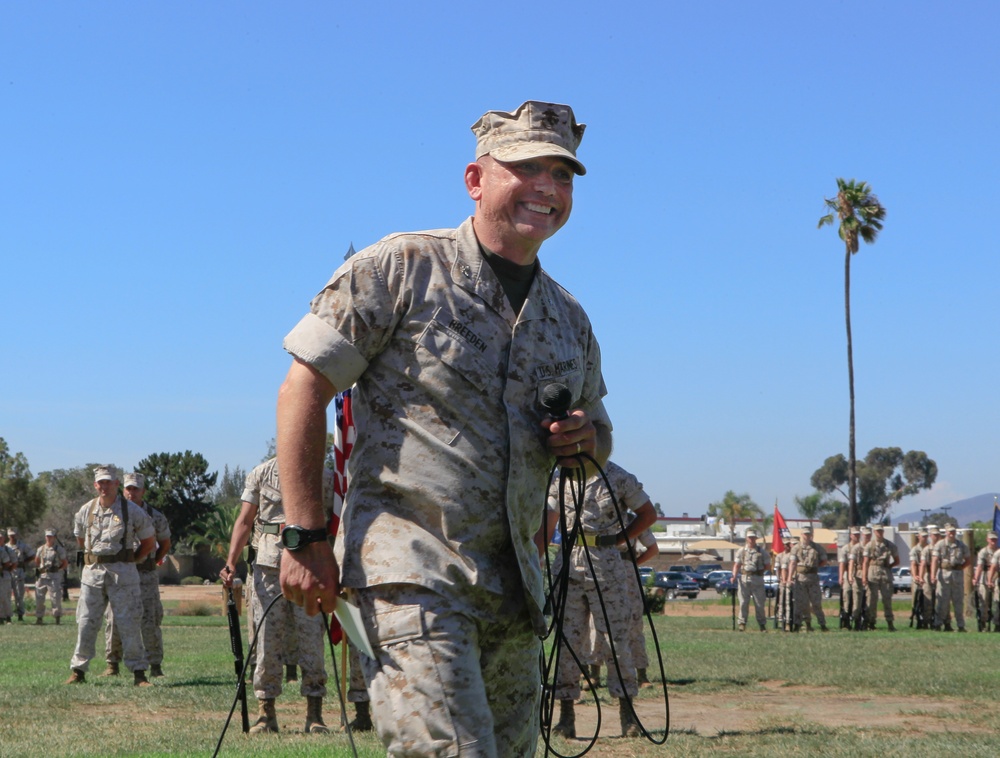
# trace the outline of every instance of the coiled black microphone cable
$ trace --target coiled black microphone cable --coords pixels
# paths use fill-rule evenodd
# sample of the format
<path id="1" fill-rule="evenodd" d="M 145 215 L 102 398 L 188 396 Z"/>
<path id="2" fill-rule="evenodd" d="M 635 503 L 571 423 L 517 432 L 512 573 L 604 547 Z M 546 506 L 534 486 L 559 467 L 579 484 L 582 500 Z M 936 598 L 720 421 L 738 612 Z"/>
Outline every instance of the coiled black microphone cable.
<path id="1" fill-rule="evenodd" d="M 570 563 L 573 547 L 577 545 L 582 527 L 582 511 L 586 486 L 585 463 L 590 462 L 600 474 L 611 496 L 622 535 L 626 529 L 623 513 L 605 472 L 594 458 L 584 453 L 578 453 L 576 457 L 580 465 L 573 469 L 554 466 L 548 481 L 552 481 L 559 468 L 559 526 L 562 537 L 560 548 L 560 569 L 554 580 L 548 550 L 545 551 L 546 575 L 549 581 L 545 607 L 551 610 L 553 619 L 544 639 L 553 638 L 552 650 L 548 659 L 542 654 L 541 668 L 544 685 L 541 715 L 546 752 L 564 758 L 581 758 L 595 745 L 602 721 L 600 700 L 585 668 L 562 631 L 568 592 Z M 550 740 L 560 657 L 564 649 L 574 660 L 590 688 L 597 710 L 597 724 L 594 735 L 582 751 L 571 756 L 564 756 L 553 749 Z M 636 588 L 643 600 L 644 613 L 653 641 L 661 677 L 665 711 L 665 727 L 662 739 L 655 739 L 643 724 L 636 711 L 631 696 L 626 692 L 624 697 L 643 736 L 653 744 L 664 745 L 669 733 L 669 701 L 661 650 L 650 612 L 645 602 L 642 581 L 638 571 L 632 540 L 625 540 Z M 583 554 L 595 587 L 602 616 L 604 620 L 615 671 L 623 680 L 612 630 L 590 551 L 584 548 Z M 553 418 L 565 418 L 570 399 L 568 389 L 559 384 L 546 386 L 541 403 Z M 574 516 L 572 529 L 567 523 L 566 489 L 570 491 Z M 545 517 L 547 503 L 542 507 L 546 546 L 551 538 L 547 529 L 548 521 Z"/>

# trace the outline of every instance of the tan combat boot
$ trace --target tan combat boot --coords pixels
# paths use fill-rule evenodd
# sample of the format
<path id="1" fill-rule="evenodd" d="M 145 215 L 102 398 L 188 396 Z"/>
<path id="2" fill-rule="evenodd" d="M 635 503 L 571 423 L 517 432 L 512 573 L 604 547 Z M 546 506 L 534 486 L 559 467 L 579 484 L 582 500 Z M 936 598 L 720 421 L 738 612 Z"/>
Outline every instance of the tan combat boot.
<path id="1" fill-rule="evenodd" d="M 255 724 L 250 727 L 249 734 L 278 733 L 279 729 L 275 709 L 275 698 L 265 698 L 260 700 L 258 704 L 259 710 L 259 716 Z"/>
<path id="2" fill-rule="evenodd" d="M 560 716 L 559 721 L 553 729 L 555 733 L 559 734 L 568 739 L 576 739 L 574 702 L 572 699 L 560 700 Z"/>
<path id="3" fill-rule="evenodd" d="M 304 731 L 307 734 L 329 733 L 329 729 L 325 724 L 322 717 L 322 708 L 323 698 L 319 696 L 307 696 L 307 714 Z"/>
<path id="4" fill-rule="evenodd" d="M 641 731 L 632 708 L 627 699 L 623 698 L 619 700 L 621 732 L 622 737 L 637 737 L 641 736 Z"/>
<path id="5" fill-rule="evenodd" d="M 139 687 L 151 687 L 152 685 L 147 678 L 145 670 L 136 670 L 133 672 L 134 678 L 134 686 Z"/>
<path id="6" fill-rule="evenodd" d="M 115 676 L 119 676 L 120 671 L 118 662 L 108 662 L 107 667 L 104 672 L 101 676 L 104 677 Z"/>
<path id="7" fill-rule="evenodd" d="M 65 684 L 79 684 L 85 682 L 85 672 L 81 669 L 73 668 L 71 676 L 68 680 L 66 680 Z"/>

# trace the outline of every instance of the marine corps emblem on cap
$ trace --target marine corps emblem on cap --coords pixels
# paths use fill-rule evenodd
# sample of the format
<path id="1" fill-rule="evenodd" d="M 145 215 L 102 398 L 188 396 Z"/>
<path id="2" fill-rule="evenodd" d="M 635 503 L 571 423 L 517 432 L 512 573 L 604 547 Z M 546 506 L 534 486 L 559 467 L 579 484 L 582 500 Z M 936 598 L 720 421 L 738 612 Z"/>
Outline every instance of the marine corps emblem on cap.
<path id="1" fill-rule="evenodd" d="M 125 488 L 132 486 L 140 489 L 144 489 L 144 475 L 137 472 L 133 472 L 125 475 L 123 485 Z"/>
<path id="2" fill-rule="evenodd" d="M 94 468 L 94 483 L 106 480 L 114 481 L 118 478 L 116 472 L 113 466 L 99 466 Z"/>
<path id="3" fill-rule="evenodd" d="M 477 138 L 476 159 L 488 154 L 500 162 L 509 162 L 548 156 L 562 157 L 571 163 L 576 173 L 583 176 L 587 170 L 576 157 L 576 151 L 582 139 L 586 124 L 577 124 L 573 111 L 569 106 L 535 101 L 526 101 L 515 112 L 490 111 L 483 115 L 471 128 Z"/>

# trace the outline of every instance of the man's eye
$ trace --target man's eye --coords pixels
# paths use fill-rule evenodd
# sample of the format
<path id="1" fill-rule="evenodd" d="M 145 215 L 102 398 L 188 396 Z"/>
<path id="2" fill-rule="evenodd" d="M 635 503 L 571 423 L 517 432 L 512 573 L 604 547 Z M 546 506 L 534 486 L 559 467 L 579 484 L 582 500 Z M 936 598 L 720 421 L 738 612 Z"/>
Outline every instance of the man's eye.
<path id="1" fill-rule="evenodd" d="M 571 184 L 573 180 L 573 173 L 570 171 L 561 169 L 554 172 L 553 176 L 555 180 L 561 184 Z"/>

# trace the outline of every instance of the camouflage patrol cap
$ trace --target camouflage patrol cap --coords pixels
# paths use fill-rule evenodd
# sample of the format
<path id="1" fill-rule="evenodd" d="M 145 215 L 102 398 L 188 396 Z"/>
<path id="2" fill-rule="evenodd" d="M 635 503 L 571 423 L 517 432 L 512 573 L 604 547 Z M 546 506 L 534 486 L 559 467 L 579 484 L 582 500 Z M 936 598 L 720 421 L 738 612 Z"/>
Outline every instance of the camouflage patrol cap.
<path id="1" fill-rule="evenodd" d="M 477 138 L 476 159 L 488 154 L 498 161 L 508 162 L 548 156 L 564 158 L 571 163 L 575 172 L 580 175 L 586 174 L 586 169 L 576 157 L 576 151 L 582 139 L 586 124 L 577 124 L 571 106 L 535 101 L 526 101 L 513 112 L 490 111 L 483 115 L 471 128 Z"/>
<path id="2" fill-rule="evenodd" d="M 56 535 L 56 530 L 52 529 L 47 529 L 45 532 L 45 536 L 48 537 L 50 536 L 55 537 Z"/>
<path id="3" fill-rule="evenodd" d="M 12 526 L 7 528 L 6 533 L 9 535 L 17 535 L 17 531 L 15 527 Z"/>
<path id="4" fill-rule="evenodd" d="M 928 530 L 926 526 L 925 526 L 918 528 L 917 533 L 921 536 L 925 536 L 928 534 Z"/>
<path id="5" fill-rule="evenodd" d="M 759 536 L 757 530 L 753 528 L 749 528 L 744 535 L 748 538 L 758 538 Z"/>
<path id="6" fill-rule="evenodd" d="M 801 534 L 805 535 L 806 534 L 812 535 L 813 531 L 812 527 L 808 525 L 801 527 Z"/>
<path id="7" fill-rule="evenodd" d="M 852 535 L 856 534 L 860 535 L 861 531 L 860 527 L 852 527 L 850 530 L 850 534 Z"/>
<path id="8" fill-rule="evenodd" d="M 859 528 L 862 535 L 871 534 L 872 532 L 871 528 L 867 526 L 863 526 Z"/>
<path id="9" fill-rule="evenodd" d="M 113 466 L 98 466 L 94 468 L 94 483 L 107 480 L 110 481 L 117 481 L 117 472 Z"/>
<path id="10" fill-rule="evenodd" d="M 957 526 L 953 524 L 948 524 L 946 527 L 946 532 L 957 532 Z"/>
<path id="11" fill-rule="evenodd" d="M 940 533 L 939 526 L 931 524 L 926 527 L 928 535 L 939 535 Z"/>
<path id="12" fill-rule="evenodd" d="M 123 485 L 125 488 L 132 486 L 143 490 L 145 482 L 143 474 L 136 472 L 125 474 Z"/>
<path id="13" fill-rule="evenodd" d="M 998 539 L 998 535 L 996 532 L 992 531 L 987 534 L 987 539 L 994 539 L 994 540 Z"/>
<path id="14" fill-rule="evenodd" d="M 885 531 L 885 527 L 882 523 L 878 523 L 873 526 L 873 530 L 876 531 Z"/>

